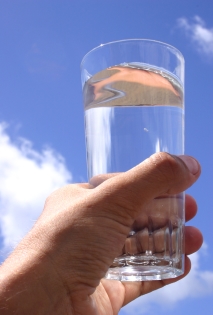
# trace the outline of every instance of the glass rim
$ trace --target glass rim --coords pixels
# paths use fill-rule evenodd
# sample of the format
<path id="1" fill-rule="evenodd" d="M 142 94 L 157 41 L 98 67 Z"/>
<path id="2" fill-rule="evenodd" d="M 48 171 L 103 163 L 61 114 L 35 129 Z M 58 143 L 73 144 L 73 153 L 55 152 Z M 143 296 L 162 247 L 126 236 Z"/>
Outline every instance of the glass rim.
<path id="1" fill-rule="evenodd" d="M 83 63 L 88 55 L 92 53 L 92 52 L 102 48 L 103 47 L 118 43 L 127 42 L 134 42 L 138 41 L 145 42 L 150 42 L 162 45 L 173 49 L 182 57 L 184 63 L 185 61 L 183 54 L 180 51 L 180 50 L 176 48 L 176 47 L 172 45 L 162 41 L 145 38 L 133 38 L 131 39 L 125 39 L 117 40 L 105 43 L 95 47 L 87 52 L 82 59 L 81 64 L 80 62 L 80 67 L 82 67 Z"/>

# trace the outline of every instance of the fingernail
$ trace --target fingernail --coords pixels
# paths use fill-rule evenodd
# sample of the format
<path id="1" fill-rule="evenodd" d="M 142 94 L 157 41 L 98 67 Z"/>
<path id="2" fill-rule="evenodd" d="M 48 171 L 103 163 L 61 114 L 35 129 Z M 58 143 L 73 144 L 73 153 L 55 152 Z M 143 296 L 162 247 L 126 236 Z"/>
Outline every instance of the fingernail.
<path id="1" fill-rule="evenodd" d="M 186 165 L 191 173 L 194 175 L 199 171 L 200 167 L 198 162 L 193 158 L 189 156 L 183 155 L 179 156 L 179 157 Z"/>

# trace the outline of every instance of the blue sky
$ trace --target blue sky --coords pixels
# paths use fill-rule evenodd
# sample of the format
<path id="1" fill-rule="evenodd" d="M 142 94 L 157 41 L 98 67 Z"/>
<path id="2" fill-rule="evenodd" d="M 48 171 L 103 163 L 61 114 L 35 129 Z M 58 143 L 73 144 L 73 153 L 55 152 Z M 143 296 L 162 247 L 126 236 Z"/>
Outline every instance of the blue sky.
<path id="1" fill-rule="evenodd" d="M 1 260 L 30 228 L 42 210 L 45 198 L 53 190 L 69 182 L 82 182 L 87 180 L 84 135 L 84 124 L 80 72 L 80 63 L 84 55 L 92 48 L 106 42 L 128 38 L 148 38 L 163 41 L 175 46 L 184 54 L 186 65 L 185 85 L 186 121 L 186 153 L 195 156 L 201 163 L 203 172 L 201 178 L 189 191 L 197 200 L 199 208 L 198 214 L 191 224 L 198 226 L 203 232 L 205 243 L 200 252 L 192 255 L 193 267 L 191 273 L 185 280 L 149 295 L 142 297 L 121 310 L 120 315 L 163 314 L 211 314 L 213 307 L 213 269 L 212 265 L 213 255 L 212 228 L 213 212 L 213 186 L 212 182 L 213 170 L 212 162 L 213 122 L 213 2 L 209 0 L 179 0 L 65 0 L 0 0 L 0 116 L 0 241 Z"/>

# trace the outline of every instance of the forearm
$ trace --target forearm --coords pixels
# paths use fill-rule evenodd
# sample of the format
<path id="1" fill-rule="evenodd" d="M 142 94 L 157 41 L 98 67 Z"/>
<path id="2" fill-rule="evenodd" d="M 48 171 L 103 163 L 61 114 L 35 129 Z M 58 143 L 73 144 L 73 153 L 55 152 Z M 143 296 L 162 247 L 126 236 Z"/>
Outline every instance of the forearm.
<path id="1" fill-rule="evenodd" d="M 36 242 L 31 244 L 30 248 L 25 246 L 24 240 L 16 249 L 0 268 L 0 315 L 10 315 L 14 314 L 19 315 L 54 315 L 71 314 L 70 307 L 69 297 L 58 276 L 48 257 L 37 247 Z"/>

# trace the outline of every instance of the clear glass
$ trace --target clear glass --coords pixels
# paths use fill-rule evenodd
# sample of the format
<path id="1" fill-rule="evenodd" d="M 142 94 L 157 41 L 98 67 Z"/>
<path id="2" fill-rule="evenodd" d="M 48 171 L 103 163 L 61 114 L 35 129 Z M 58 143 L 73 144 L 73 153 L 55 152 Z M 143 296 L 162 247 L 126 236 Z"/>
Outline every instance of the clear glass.
<path id="1" fill-rule="evenodd" d="M 81 64 L 81 69 L 85 116 L 85 132 L 87 156 L 88 178 L 90 183 L 95 186 L 99 184 L 106 178 L 106 174 L 124 172 L 130 169 L 147 158 L 154 153 L 163 151 L 178 155 L 184 154 L 184 59 L 181 53 L 175 48 L 167 44 L 151 40 L 141 39 L 132 39 L 113 42 L 95 48 L 84 57 Z M 174 278 L 184 273 L 184 193 L 172 196 L 164 195 L 153 200 L 141 213 L 134 223 L 124 245 L 121 255 L 116 257 L 105 278 L 127 281 L 156 280 Z"/>

